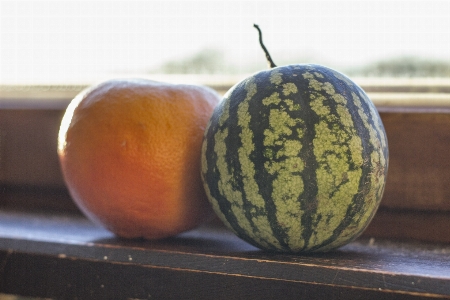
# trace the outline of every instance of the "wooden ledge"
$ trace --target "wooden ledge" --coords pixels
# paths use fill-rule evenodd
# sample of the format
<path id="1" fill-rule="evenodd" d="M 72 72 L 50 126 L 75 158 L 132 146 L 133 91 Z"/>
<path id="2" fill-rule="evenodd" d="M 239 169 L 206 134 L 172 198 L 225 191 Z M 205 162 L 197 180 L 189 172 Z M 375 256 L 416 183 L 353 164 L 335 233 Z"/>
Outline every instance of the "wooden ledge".
<path id="1" fill-rule="evenodd" d="M 397 299 L 450 298 L 450 246 L 399 242 L 369 238 L 362 238 L 336 251 L 324 254 L 292 255 L 269 253 L 261 251 L 241 240 L 223 227 L 206 226 L 172 238 L 158 241 L 128 240 L 119 239 L 107 231 L 94 225 L 80 215 L 27 213 L 16 211 L 0 211 L 0 293 L 18 294 L 27 296 L 63 299 L 274 299 L 297 299 L 303 297 L 310 299 L 355 299 Z"/>

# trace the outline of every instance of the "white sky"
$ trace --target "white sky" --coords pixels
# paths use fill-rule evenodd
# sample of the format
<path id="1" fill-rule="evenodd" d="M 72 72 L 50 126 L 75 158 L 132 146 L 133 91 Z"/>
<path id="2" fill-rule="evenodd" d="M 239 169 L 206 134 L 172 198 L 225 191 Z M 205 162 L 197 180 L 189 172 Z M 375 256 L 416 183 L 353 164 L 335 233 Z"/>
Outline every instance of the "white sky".
<path id="1" fill-rule="evenodd" d="M 236 66 L 243 66 L 261 61 L 261 66 L 265 66 L 264 56 L 257 40 L 257 32 L 253 27 L 253 23 L 258 23 L 263 31 L 264 41 L 275 62 L 291 63 L 318 62 L 339 68 L 356 66 L 376 59 L 404 55 L 415 55 L 450 60 L 450 1 L 360 1 L 194 1 L 4 1 L 0 0 L 0 83 L 19 83 L 25 81 L 33 83 L 73 81 L 96 78 L 112 72 L 125 71 L 137 73 L 144 72 L 168 60 L 187 56 L 207 47 L 221 49 Z M 316 61 L 298 61 L 307 58 Z"/>

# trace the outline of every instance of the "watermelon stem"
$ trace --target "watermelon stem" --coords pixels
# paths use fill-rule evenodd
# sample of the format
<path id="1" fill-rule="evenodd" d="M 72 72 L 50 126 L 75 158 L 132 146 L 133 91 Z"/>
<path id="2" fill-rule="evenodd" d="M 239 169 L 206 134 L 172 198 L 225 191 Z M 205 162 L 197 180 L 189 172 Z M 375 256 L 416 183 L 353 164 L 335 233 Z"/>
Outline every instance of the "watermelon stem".
<path id="1" fill-rule="evenodd" d="M 259 42 L 264 52 L 270 68 L 272 68 L 276 67 L 276 66 L 271 57 L 268 51 L 264 45 L 262 39 L 262 33 L 258 25 L 256 24 L 254 24 L 254 27 L 258 30 L 259 34 Z"/>

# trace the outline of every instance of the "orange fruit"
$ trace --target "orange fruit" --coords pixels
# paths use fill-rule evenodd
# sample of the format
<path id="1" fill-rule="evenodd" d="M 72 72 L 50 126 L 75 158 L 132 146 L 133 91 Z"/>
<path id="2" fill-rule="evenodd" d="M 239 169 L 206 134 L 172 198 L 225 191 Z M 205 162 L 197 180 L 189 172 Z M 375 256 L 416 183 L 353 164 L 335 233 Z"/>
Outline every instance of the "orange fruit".
<path id="1" fill-rule="evenodd" d="M 58 138 L 58 153 L 65 182 L 74 201 L 88 218 L 102 225 L 119 236 L 130 238 L 142 237 L 150 239 L 168 237 L 193 228 L 210 218 L 213 213 L 202 186 L 200 174 L 200 160 L 201 146 L 204 130 L 215 107 L 220 100 L 219 95 L 211 89 L 203 86 L 167 84 L 143 79 L 110 80 L 84 91 L 72 100 L 66 111 L 62 121 Z"/>

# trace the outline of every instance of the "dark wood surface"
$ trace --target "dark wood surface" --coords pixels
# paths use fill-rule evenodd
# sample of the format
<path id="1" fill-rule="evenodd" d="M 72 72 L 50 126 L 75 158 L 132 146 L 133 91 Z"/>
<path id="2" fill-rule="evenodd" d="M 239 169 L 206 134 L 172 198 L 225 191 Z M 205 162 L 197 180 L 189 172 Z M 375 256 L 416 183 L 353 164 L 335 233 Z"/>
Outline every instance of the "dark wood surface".
<path id="1" fill-rule="evenodd" d="M 450 167 L 448 157 L 450 107 L 429 107 L 425 101 L 422 107 L 378 106 L 388 136 L 391 157 L 387 188 L 380 209 L 362 238 L 334 252 L 310 255 L 288 255 L 263 252 L 242 241 L 221 226 L 207 226 L 173 238 L 159 241 L 123 240 L 84 219 L 73 203 L 64 187 L 56 154 L 56 137 L 63 110 L 69 99 L 59 96 L 50 102 L 40 101 L 42 105 L 38 107 L 26 97 L 17 103 L 16 96 L 5 102 L 3 91 L 0 95 L 0 292 L 56 299 L 380 299 L 450 298 Z M 368 92 L 405 92 L 401 83 L 380 89 L 376 86 L 366 86 Z M 435 86 L 414 86 L 414 92 L 449 92 L 447 83 L 444 90 Z M 410 238 L 427 242 L 399 241 Z M 25 92 L 36 97 L 34 91 Z"/>
<path id="2" fill-rule="evenodd" d="M 389 147 L 389 167 L 386 187 L 382 202 L 382 207 L 411 210 L 446 211 L 450 212 L 450 162 L 448 158 L 450 153 L 449 147 L 450 143 L 450 109 L 445 109 L 430 111 L 425 109 L 391 110 L 384 111 L 379 107 L 381 117 L 385 126 Z"/>
<path id="3" fill-rule="evenodd" d="M 410 107 L 378 107 L 387 133 L 390 154 L 389 169 L 386 188 L 381 205 L 388 208 L 423 210 L 450 211 L 450 164 L 448 146 L 450 142 L 450 108 Z M 56 148 L 59 126 L 64 112 L 63 109 L 46 109 L 42 108 L 28 109 L 4 109 L 0 107 L 0 185 L 7 186 L 36 186 L 42 188 L 64 188 L 64 183 L 60 169 Z M 53 198 L 49 197 L 42 199 L 50 200 Z"/>
<path id="4" fill-rule="evenodd" d="M 382 206 L 377 212 L 375 216 L 363 234 L 369 237 L 396 239 L 407 239 L 428 242 L 434 242 L 450 244 L 450 211 L 424 210 L 387 209 Z"/>
<path id="5" fill-rule="evenodd" d="M 74 214 L 56 214 L 2 210 L 0 214 L 0 292 L 58 299 L 301 299 L 327 299 L 397 299 L 450 298 L 450 246 L 441 245 L 362 238 L 333 252 L 323 254 L 291 255 L 263 252 L 241 240 L 221 226 L 211 225 L 187 232 L 176 237 L 158 241 L 132 240 L 119 239 L 109 232 L 91 223 L 82 216 Z"/>

